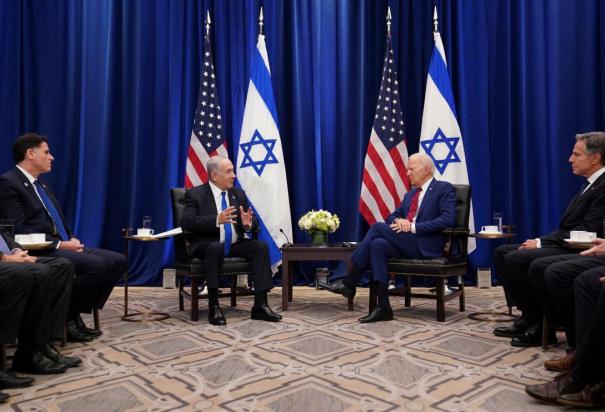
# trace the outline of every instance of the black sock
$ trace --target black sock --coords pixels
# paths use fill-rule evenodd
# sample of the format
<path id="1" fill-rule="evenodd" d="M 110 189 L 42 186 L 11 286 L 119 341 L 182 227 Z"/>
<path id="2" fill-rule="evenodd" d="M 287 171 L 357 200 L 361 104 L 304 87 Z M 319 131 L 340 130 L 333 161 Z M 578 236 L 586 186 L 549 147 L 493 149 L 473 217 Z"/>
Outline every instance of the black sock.
<path id="1" fill-rule="evenodd" d="M 374 287 L 378 300 L 378 306 L 382 309 L 389 309 L 391 308 L 389 299 L 388 294 L 388 285 L 382 282 L 374 281 Z"/>
<path id="2" fill-rule="evenodd" d="M 256 291 L 255 290 L 254 297 L 254 306 L 258 307 L 264 304 L 267 304 L 267 291 L 265 290 L 260 292 Z"/>
<path id="3" fill-rule="evenodd" d="M 214 305 L 218 306 L 219 305 L 218 296 L 218 288 L 214 288 L 210 289 L 209 287 L 208 292 L 208 297 L 209 305 Z"/>
<path id="4" fill-rule="evenodd" d="M 346 277 L 342 280 L 342 283 L 347 287 L 351 289 L 355 288 L 357 284 L 359 279 L 365 272 L 366 271 L 362 269 L 358 266 L 354 264 L 353 264 L 352 268 L 348 273 Z"/>

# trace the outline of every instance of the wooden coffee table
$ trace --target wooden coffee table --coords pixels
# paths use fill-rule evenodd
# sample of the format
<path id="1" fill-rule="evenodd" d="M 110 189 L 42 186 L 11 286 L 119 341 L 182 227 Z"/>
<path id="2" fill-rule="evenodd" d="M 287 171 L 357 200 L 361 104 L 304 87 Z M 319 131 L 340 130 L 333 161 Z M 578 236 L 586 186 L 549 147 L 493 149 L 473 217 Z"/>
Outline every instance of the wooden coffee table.
<path id="1" fill-rule="evenodd" d="M 294 245 L 281 248 L 282 254 L 282 311 L 288 311 L 288 302 L 292 302 L 293 296 L 293 283 L 294 263 L 298 261 L 344 261 L 348 272 L 352 266 L 350 258 L 356 247 L 343 246 L 340 244 L 330 244 L 326 246 L 318 246 L 307 244 L 294 244 Z M 348 299 L 348 310 L 353 311 L 353 299 Z"/>

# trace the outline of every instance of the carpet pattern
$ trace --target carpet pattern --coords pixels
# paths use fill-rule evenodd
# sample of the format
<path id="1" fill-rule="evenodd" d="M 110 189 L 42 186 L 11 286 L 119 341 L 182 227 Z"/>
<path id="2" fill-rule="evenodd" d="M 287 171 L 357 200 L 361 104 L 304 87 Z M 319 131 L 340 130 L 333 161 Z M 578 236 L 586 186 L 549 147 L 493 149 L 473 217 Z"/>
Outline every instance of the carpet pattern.
<path id="1" fill-rule="evenodd" d="M 61 375 L 37 376 L 35 385 L 27 389 L 9 390 L 9 402 L 0 406 L 0 410 L 89 412 L 104 411 L 331 411 L 539 411 L 560 409 L 531 399 L 524 391 L 524 385 L 549 380 L 555 375 L 541 367 L 544 360 L 564 355 L 564 347 L 551 347 L 546 353 L 539 348 L 512 348 L 508 339 L 493 336 L 493 327 L 507 323 L 478 322 L 467 318 L 467 314 L 476 311 L 502 311 L 506 310 L 501 289 L 467 289 L 467 312 L 458 312 L 456 299 L 447 303 L 446 323 L 435 322 L 435 301 L 413 298 L 411 308 L 405 308 L 402 299 L 392 297 L 395 321 L 362 325 L 356 319 L 367 312 L 367 290 L 359 289 L 353 313 L 346 310 L 346 299 L 329 293 L 305 287 L 296 287 L 293 300 L 281 323 L 254 321 L 248 317 L 253 297 L 240 298 L 236 308 L 227 307 L 228 300 L 221 301 L 227 318 L 227 327 L 210 326 L 206 320 L 206 302 L 201 302 L 200 322 L 190 322 L 187 311 L 178 312 L 177 291 L 154 288 L 129 288 L 130 309 L 168 312 L 172 318 L 160 322 L 136 323 L 122 321 L 123 288 L 116 288 L 101 316 L 103 336 L 89 344 L 69 344 L 62 352 L 83 358 L 83 365 Z M 277 287 L 270 295 L 270 305 L 278 309 L 282 300 Z"/>

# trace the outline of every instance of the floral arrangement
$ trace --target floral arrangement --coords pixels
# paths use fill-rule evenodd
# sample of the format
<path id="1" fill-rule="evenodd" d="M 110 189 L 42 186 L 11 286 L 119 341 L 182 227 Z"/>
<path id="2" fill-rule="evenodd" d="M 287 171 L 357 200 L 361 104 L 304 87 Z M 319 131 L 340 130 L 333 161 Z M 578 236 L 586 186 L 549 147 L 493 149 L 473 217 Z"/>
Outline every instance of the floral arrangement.
<path id="1" fill-rule="evenodd" d="M 309 232 L 320 231 L 318 232 L 333 233 L 340 227 L 340 221 L 337 215 L 320 209 L 319 211 L 312 210 L 308 212 L 299 219 L 298 223 L 299 229 Z"/>

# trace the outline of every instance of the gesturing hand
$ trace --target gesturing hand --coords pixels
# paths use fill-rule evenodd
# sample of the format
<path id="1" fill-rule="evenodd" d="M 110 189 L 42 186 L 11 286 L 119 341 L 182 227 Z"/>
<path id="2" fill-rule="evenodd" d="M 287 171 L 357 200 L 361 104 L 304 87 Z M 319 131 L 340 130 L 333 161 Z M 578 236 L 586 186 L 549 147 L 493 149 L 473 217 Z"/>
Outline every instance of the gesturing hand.
<path id="1" fill-rule="evenodd" d="M 246 210 L 245 212 L 242 206 L 240 206 L 240 214 L 242 222 L 243 227 L 247 230 L 251 228 L 252 224 L 253 212 L 251 206 L 246 213 Z"/>
<path id="2" fill-rule="evenodd" d="M 229 207 L 218 214 L 218 223 L 221 224 L 230 224 L 235 223 L 236 215 L 234 206 Z"/>

